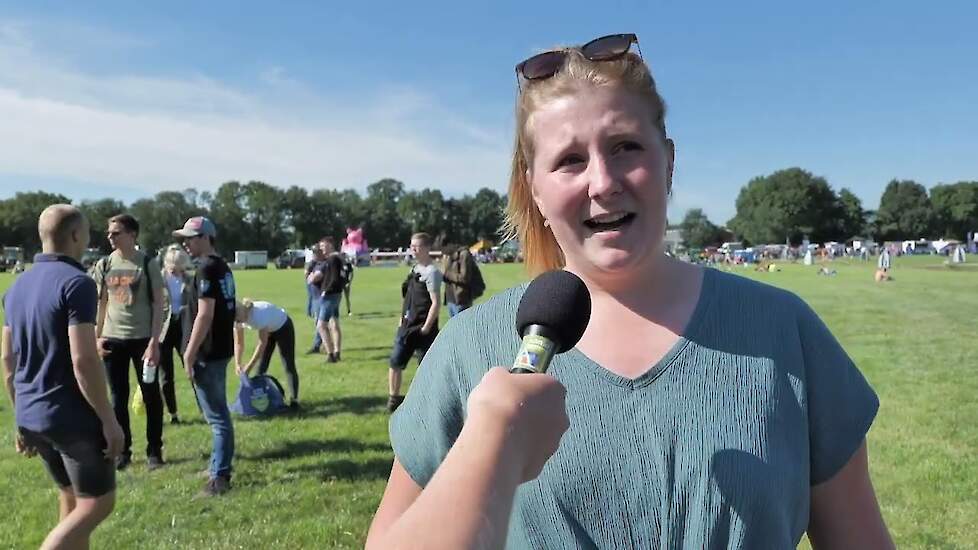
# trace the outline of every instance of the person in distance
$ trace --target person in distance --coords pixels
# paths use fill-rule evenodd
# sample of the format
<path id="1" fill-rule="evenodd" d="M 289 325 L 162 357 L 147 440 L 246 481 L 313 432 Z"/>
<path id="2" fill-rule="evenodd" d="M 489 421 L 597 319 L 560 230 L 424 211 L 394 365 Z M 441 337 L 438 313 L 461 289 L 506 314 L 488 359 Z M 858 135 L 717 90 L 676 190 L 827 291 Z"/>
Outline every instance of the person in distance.
<path id="1" fill-rule="evenodd" d="M 510 364 L 520 342 L 512 326 L 525 285 L 505 291 L 448 324 L 430 349 L 401 408 L 391 417 L 390 433 L 395 459 L 389 482 L 368 536 L 368 546 L 422 547 L 433 529 L 477 546 L 489 540 L 514 548 L 794 548 L 806 531 L 815 548 L 893 548 L 869 475 L 866 435 L 879 407 L 878 397 L 825 325 L 801 299 L 786 291 L 743 278 L 675 260 L 663 254 L 667 203 L 673 186 L 674 146 L 665 129 L 665 107 L 633 34 L 602 37 L 584 45 L 543 52 L 518 65 L 516 139 L 508 197 L 507 228 L 523 245 L 526 265 L 532 274 L 563 268 L 582 278 L 591 294 L 592 310 L 587 328 L 577 347 L 555 358 L 548 373 L 565 388 L 570 428 L 536 478 L 496 495 L 513 513 L 470 518 L 465 513 L 481 505 L 478 481 L 455 484 L 456 493 L 440 500 L 454 511 L 448 526 L 435 505 L 444 479 L 460 468 L 452 456 L 469 451 L 472 468 L 491 468 L 495 460 L 532 461 L 545 454 L 554 436 L 526 410 L 486 417 L 474 403 L 492 366 Z M 512 406 L 515 391 L 494 397 Z M 502 377 L 515 386 L 525 375 Z"/>

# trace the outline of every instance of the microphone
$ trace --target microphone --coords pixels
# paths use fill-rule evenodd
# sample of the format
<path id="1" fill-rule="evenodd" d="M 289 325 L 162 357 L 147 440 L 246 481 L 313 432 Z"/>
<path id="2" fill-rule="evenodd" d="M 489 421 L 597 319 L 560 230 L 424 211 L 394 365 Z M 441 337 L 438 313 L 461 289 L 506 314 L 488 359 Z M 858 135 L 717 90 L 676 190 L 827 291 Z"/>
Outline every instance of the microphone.
<path id="1" fill-rule="evenodd" d="M 532 281 L 523 295 L 518 308 L 515 326 L 517 334 L 523 339 L 510 373 L 545 373 L 554 355 L 565 352 L 574 347 L 582 336 L 589 322 L 591 311 L 590 295 L 583 281 L 572 273 L 562 270 L 554 270 L 543 273 Z"/>

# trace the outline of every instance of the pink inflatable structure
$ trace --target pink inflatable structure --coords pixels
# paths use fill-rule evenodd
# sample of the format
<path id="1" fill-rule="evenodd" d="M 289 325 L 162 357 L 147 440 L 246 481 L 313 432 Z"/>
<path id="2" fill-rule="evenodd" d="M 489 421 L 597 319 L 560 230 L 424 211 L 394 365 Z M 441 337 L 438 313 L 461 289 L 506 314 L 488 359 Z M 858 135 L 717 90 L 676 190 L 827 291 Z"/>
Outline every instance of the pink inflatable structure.
<path id="1" fill-rule="evenodd" d="M 358 264 L 363 260 L 369 262 L 370 254 L 367 241 L 364 236 L 362 228 L 348 228 L 346 230 L 348 235 L 342 240 L 341 252 L 351 258 L 355 258 Z"/>

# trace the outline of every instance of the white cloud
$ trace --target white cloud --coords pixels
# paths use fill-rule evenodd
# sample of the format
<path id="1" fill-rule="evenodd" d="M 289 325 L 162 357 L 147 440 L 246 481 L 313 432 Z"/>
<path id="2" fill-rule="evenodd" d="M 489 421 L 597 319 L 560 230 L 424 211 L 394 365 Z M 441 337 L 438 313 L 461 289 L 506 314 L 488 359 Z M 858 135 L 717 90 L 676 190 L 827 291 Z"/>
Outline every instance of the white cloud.
<path id="1" fill-rule="evenodd" d="M 259 179 L 279 186 L 332 187 L 361 186 L 386 176 L 400 179 L 410 187 L 435 186 L 450 194 L 469 192 L 483 186 L 504 190 L 510 142 L 503 128 L 484 128 L 440 107 L 435 97 L 411 88 L 384 90 L 355 99 L 325 96 L 289 76 L 283 67 L 271 67 L 255 77 L 254 87 L 235 87 L 205 75 L 94 74 L 76 63 L 42 49 L 32 37 L 30 25 L 0 23 L 0 173 L 128 186 L 151 194 L 164 189 L 213 189 L 223 181 Z M 116 43 L 135 47 L 136 43 L 117 36 Z"/>

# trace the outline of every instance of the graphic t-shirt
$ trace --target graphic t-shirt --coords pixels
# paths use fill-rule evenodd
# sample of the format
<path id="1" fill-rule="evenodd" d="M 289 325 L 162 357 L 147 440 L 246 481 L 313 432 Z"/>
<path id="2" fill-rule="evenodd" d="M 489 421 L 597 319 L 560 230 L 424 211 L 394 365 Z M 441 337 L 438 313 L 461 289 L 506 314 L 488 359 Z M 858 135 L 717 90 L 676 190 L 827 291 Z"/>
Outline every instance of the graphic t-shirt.
<path id="1" fill-rule="evenodd" d="M 92 276 L 98 286 L 99 297 L 107 300 L 106 313 L 102 333 L 102 337 L 122 339 L 142 339 L 151 337 L 152 325 L 152 307 L 147 282 L 151 287 L 154 299 L 163 299 L 163 282 L 160 268 L 156 259 L 150 259 L 148 263 L 148 274 L 144 269 L 147 265 L 145 253 L 137 250 L 131 260 L 126 259 L 117 251 L 96 263 L 93 270 Z"/>
<path id="2" fill-rule="evenodd" d="M 215 300 L 214 314 L 211 327 L 200 349 L 198 359 L 202 361 L 225 360 L 233 357 L 233 335 L 236 309 L 235 300 L 236 292 L 233 274 L 225 261 L 217 255 L 210 255 L 201 259 L 199 267 L 196 272 L 194 283 L 198 298 L 210 298 Z"/>

